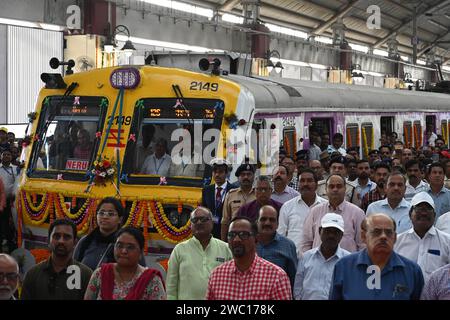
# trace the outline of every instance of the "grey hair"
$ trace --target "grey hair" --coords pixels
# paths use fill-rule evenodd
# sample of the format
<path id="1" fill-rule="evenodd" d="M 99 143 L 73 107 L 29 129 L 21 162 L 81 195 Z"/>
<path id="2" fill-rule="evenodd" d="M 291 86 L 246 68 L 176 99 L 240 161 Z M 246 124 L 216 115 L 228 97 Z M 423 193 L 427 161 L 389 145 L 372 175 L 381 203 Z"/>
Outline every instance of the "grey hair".
<path id="1" fill-rule="evenodd" d="M 259 182 L 268 182 L 270 184 L 271 182 L 271 178 L 270 180 L 269 176 L 264 175 L 260 175 L 255 178 L 255 184 Z"/>
<path id="2" fill-rule="evenodd" d="M 213 215 L 210 209 L 207 208 L 202 206 L 199 206 L 193 210 L 190 215 L 190 218 L 192 218 L 197 211 L 203 211 L 207 213 L 211 219 L 211 220 L 213 219 Z"/>
<path id="3" fill-rule="evenodd" d="M 0 260 L 8 260 L 14 263 L 16 267 L 17 273 L 19 272 L 19 266 L 17 262 L 13 257 L 9 255 L 4 253 L 0 253 Z"/>

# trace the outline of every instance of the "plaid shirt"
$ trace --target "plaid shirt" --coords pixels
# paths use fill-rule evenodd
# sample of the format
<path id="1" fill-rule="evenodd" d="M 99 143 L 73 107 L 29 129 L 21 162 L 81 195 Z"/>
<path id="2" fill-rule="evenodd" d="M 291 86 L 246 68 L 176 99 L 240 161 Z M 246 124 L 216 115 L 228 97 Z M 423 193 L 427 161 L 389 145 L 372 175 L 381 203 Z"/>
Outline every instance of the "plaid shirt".
<path id="1" fill-rule="evenodd" d="M 377 188 L 365 194 L 361 202 L 361 209 L 365 211 L 363 212 L 366 212 L 369 205 L 370 204 L 373 202 L 385 199 L 386 198 L 386 194 L 383 196 L 379 193 Z"/>
<path id="2" fill-rule="evenodd" d="M 239 271 L 234 260 L 226 262 L 214 269 L 210 275 L 206 297 L 207 300 L 292 300 L 292 295 L 290 281 L 284 270 L 277 266 L 260 257 L 255 254 L 254 260 L 249 269 L 244 272 Z"/>
<path id="3" fill-rule="evenodd" d="M 295 175 L 294 175 L 288 185 L 290 187 L 297 191 L 298 191 L 298 177 Z"/>

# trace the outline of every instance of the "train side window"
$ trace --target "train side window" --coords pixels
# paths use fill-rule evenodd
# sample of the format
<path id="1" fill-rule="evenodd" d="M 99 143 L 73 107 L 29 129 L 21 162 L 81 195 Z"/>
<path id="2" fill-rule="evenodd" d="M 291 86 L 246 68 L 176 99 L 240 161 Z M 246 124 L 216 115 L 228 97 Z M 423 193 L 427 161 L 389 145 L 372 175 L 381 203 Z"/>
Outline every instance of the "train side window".
<path id="1" fill-rule="evenodd" d="M 410 121 L 404 121 L 403 126 L 403 132 L 405 148 L 411 148 L 413 144 L 413 131 L 412 122 Z"/>
<path id="2" fill-rule="evenodd" d="M 283 145 L 286 152 L 291 158 L 294 158 L 294 155 L 296 151 L 296 134 L 295 127 L 287 127 L 283 128 Z"/>
<path id="3" fill-rule="evenodd" d="M 373 124 L 368 122 L 366 123 L 362 123 L 361 126 L 361 141 L 363 158 L 369 159 L 368 158 L 368 154 L 370 150 L 374 149 L 374 131 Z"/>
<path id="4" fill-rule="evenodd" d="M 445 120 L 441 120 L 441 134 L 444 140 L 446 146 L 447 144 L 448 146 L 448 121 L 444 119 Z"/>
<path id="5" fill-rule="evenodd" d="M 360 145 L 359 125 L 356 123 L 350 123 L 346 125 L 346 145 L 347 149 L 353 147 L 359 147 Z"/>
<path id="6" fill-rule="evenodd" d="M 265 128 L 266 130 L 266 120 L 264 119 L 254 119 L 252 126 L 252 133 L 251 138 L 252 140 L 250 146 L 255 146 L 256 150 L 251 150 L 250 156 L 254 159 L 256 159 L 256 163 L 261 163 L 260 155 L 259 151 L 261 147 L 267 145 L 265 141 L 268 137 L 267 137 L 262 134 L 260 136 L 260 130 L 264 130 L 262 131 L 263 133 Z M 254 138 L 257 141 L 253 141 Z"/>
<path id="7" fill-rule="evenodd" d="M 413 124 L 414 143 L 415 148 L 418 149 L 421 145 L 422 147 L 422 136 L 423 138 L 422 131 L 422 126 L 420 121 L 419 120 L 415 120 Z"/>

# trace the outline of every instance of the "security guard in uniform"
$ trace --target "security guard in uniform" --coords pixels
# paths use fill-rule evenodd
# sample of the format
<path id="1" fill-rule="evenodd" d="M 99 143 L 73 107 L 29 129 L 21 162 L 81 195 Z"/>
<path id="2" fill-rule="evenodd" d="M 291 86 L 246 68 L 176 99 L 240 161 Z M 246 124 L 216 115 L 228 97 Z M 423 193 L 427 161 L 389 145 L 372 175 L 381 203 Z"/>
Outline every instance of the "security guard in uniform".
<path id="1" fill-rule="evenodd" d="M 235 174 L 239 181 L 241 187 L 234 189 L 230 190 L 227 194 L 224 201 L 223 208 L 223 215 L 221 224 L 221 238 L 223 241 L 227 241 L 227 236 L 230 220 L 235 217 L 240 207 L 256 199 L 255 189 L 253 187 L 255 168 L 252 164 L 241 164 L 237 169 Z"/>

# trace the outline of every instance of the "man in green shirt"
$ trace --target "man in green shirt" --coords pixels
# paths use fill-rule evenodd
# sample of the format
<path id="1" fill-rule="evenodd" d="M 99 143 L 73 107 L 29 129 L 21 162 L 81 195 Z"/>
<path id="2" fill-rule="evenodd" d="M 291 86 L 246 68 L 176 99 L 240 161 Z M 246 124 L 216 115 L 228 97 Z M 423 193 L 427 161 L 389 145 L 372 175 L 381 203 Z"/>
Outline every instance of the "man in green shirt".
<path id="1" fill-rule="evenodd" d="M 212 234 L 213 227 L 212 212 L 208 209 L 204 207 L 198 207 L 191 212 L 191 228 L 193 237 L 188 240 L 176 245 L 171 254 L 168 265 L 168 270 L 166 278 L 167 298 L 170 300 L 201 300 L 205 299 L 208 283 L 209 276 L 212 270 L 224 262 L 232 259 L 232 255 L 227 243 L 213 237 Z"/>
<path id="2" fill-rule="evenodd" d="M 58 219 L 51 223 L 48 233 L 48 238 L 51 255 L 48 259 L 34 266 L 26 273 L 22 288 L 21 299 L 26 300 L 83 300 L 92 272 L 90 268 L 81 263 L 77 262 L 72 259 L 72 254 L 75 246 L 77 230 L 75 225 L 71 220 L 65 219 Z"/>

